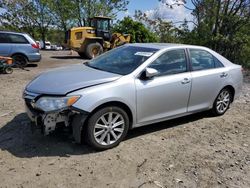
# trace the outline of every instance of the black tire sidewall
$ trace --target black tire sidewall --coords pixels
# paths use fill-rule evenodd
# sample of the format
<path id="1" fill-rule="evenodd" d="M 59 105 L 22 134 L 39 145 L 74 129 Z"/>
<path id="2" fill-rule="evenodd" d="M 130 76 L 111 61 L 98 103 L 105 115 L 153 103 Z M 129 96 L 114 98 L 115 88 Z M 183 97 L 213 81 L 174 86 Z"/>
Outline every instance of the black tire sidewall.
<path id="1" fill-rule="evenodd" d="M 92 50 L 94 47 L 98 47 L 99 49 L 99 53 L 95 56 L 98 56 L 102 54 L 103 52 L 103 48 L 100 43 L 96 42 L 97 43 L 91 43 L 87 45 L 86 50 L 86 56 L 91 59 L 93 58 Z"/>
<path id="2" fill-rule="evenodd" d="M 87 143 L 93 147 L 98 150 L 101 150 L 110 149 L 118 145 L 124 139 L 127 134 L 129 127 L 129 119 L 127 113 L 122 109 L 118 107 L 114 106 L 109 106 L 111 107 L 105 107 L 97 111 L 88 119 L 86 131 L 86 139 Z M 123 116 L 125 122 L 125 126 L 124 131 L 121 137 L 114 143 L 110 145 L 106 146 L 100 144 L 95 140 L 93 132 L 94 132 L 94 127 L 97 120 L 104 114 L 108 113 L 109 112 L 117 112 Z"/>
<path id="3" fill-rule="evenodd" d="M 214 102 L 212 111 L 215 116 L 219 116 L 225 114 L 226 112 L 230 107 L 230 106 L 232 99 L 232 95 L 231 91 L 227 88 L 225 88 L 221 90 L 217 96 Z M 229 92 L 230 102 L 226 110 L 222 113 L 220 113 L 217 109 L 217 105 L 216 105 L 218 97 L 219 97 L 222 92 L 224 92 L 225 91 Z"/>
<path id="4" fill-rule="evenodd" d="M 26 67 L 28 63 L 26 57 L 20 54 L 16 54 L 18 55 L 13 55 L 12 57 L 14 60 L 15 62 L 17 58 L 22 58 L 23 60 L 23 62 L 22 63 L 18 63 L 18 65 L 22 67 Z"/>
<path id="5" fill-rule="evenodd" d="M 13 73 L 13 69 L 10 67 L 6 67 L 8 68 L 5 68 L 4 72 L 7 74 L 9 74 Z"/>

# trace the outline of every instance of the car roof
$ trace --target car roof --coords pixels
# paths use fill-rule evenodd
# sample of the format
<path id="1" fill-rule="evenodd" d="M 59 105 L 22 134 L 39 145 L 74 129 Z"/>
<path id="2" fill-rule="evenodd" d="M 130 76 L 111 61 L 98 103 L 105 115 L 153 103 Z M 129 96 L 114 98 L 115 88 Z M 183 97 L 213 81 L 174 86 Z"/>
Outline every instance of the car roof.
<path id="1" fill-rule="evenodd" d="M 127 44 L 130 46 L 142 47 L 149 48 L 153 48 L 161 50 L 161 49 L 165 49 L 175 47 L 191 48 L 196 48 L 207 49 L 206 47 L 193 45 L 180 44 L 174 43 L 134 43 L 132 44 Z"/>
<path id="2" fill-rule="evenodd" d="M 232 62 L 231 62 L 227 59 L 218 53 L 208 48 L 203 46 L 191 45 L 182 44 L 170 43 L 135 43 L 126 44 L 129 46 L 141 47 L 150 48 L 161 50 L 175 48 L 175 47 L 179 48 L 183 48 L 196 49 L 204 50 L 210 53 L 214 56 L 221 62 L 226 66 L 231 66 L 232 64 Z"/>
<path id="3" fill-rule="evenodd" d="M 5 33 L 16 34 L 25 35 L 27 33 L 16 32 L 12 31 L 8 31 L 0 30 L 0 33 Z"/>

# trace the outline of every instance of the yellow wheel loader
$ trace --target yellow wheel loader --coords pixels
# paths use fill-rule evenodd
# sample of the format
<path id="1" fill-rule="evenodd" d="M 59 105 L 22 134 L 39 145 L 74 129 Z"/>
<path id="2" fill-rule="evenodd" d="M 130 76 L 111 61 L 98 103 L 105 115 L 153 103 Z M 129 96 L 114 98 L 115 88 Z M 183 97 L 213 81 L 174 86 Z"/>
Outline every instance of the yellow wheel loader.
<path id="1" fill-rule="evenodd" d="M 91 26 L 79 27 L 75 27 L 67 31 L 65 40 L 66 44 L 66 46 L 75 51 L 82 57 L 93 58 L 99 55 L 105 51 L 112 49 L 118 46 L 120 46 L 126 43 L 129 43 L 131 38 L 129 34 L 111 33 L 111 18 L 107 17 L 99 16 L 97 16 L 90 19 L 89 20 L 89 25 Z"/>

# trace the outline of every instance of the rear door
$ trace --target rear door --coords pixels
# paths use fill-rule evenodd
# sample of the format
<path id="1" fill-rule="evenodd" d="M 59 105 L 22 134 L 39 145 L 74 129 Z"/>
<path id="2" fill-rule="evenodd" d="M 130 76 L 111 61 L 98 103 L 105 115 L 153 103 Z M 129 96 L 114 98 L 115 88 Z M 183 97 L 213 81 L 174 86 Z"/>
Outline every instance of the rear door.
<path id="1" fill-rule="evenodd" d="M 10 44 L 6 33 L 0 33 L 0 56 L 10 56 L 11 54 L 12 45 Z"/>
<path id="2" fill-rule="evenodd" d="M 223 87 L 228 74 L 228 70 L 224 67 L 225 66 L 211 54 L 207 51 L 202 49 L 189 49 L 190 62 L 192 71 L 191 73 L 192 77 L 192 88 L 188 108 L 189 112 L 194 111 L 211 108 L 215 99 L 219 92 Z"/>

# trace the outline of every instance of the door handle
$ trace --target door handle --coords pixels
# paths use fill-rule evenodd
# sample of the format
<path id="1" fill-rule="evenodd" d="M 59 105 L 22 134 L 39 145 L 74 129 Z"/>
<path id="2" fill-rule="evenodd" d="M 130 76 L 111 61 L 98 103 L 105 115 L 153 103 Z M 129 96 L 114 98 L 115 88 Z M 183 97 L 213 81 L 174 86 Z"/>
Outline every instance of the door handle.
<path id="1" fill-rule="evenodd" d="M 186 84 L 191 82 L 189 78 L 184 78 L 182 82 L 180 83 L 185 84 Z"/>
<path id="2" fill-rule="evenodd" d="M 228 75 L 228 74 L 224 72 L 219 76 L 222 78 L 229 76 Z"/>

